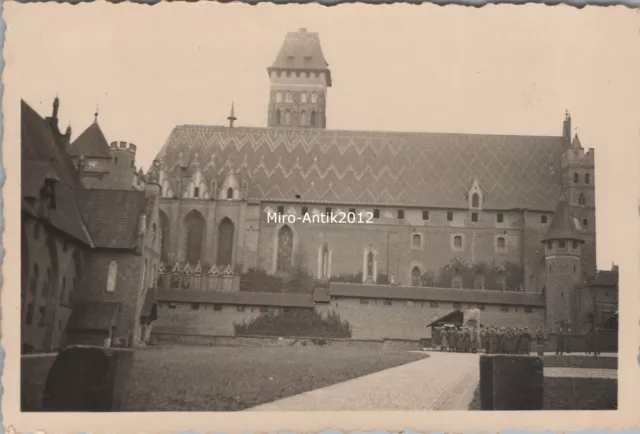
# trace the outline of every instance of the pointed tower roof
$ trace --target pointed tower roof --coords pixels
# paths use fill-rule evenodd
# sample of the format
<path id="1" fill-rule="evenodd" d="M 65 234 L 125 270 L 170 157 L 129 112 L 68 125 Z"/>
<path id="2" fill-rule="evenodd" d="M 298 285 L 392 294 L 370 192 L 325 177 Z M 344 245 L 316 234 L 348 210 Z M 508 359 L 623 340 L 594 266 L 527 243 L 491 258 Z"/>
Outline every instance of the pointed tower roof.
<path id="1" fill-rule="evenodd" d="M 578 136 L 577 133 L 576 133 L 572 142 L 571 147 L 573 149 L 582 149 L 582 146 Z"/>
<path id="2" fill-rule="evenodd" d="M 547 231 L 542 241 L 544 242 L 557 239 L 574 240 L 584 242 L 574 221 L 574 217 L 567 203 L 563 192 L 556 208 L 552 222 Z"/>
<path id="3" fill-rule="evenodd" d="M 268 70 L 277 69 L 286 69 L 316 71 L 325 71 L 327 74 L 327 86 L 331 87 L 331 77 L 327 62 L 322 51 L 318 33 L 309 33 L 306 29 L 302 28 L 297 32 L 291 32 L 287 33 L 286 37 L 274 62 Z"/>
<path id="4" fill-rule="evenodd" d="M 97 122 L 94 122 L 82 133 L 78 137 L 70 146 L 69 154 L 73 156 L 83 155 L 89 158 L 111 158 L 110 149 L 107 141 Z"/>

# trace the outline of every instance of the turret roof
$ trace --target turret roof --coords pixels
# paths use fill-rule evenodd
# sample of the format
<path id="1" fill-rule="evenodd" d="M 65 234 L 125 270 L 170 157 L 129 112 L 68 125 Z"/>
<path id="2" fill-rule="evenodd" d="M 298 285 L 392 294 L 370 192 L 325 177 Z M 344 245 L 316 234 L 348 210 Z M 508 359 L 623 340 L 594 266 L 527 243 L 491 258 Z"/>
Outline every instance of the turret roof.
<path id="1" fill-rule="evenodd" d="M 580 234 L 575 222 L 574 217 L 566 201 L 564 193 L 562 193 L 556 208 L 552 222 L 548 229 L 543 241 L 558 239 L 567 239 L 585 242 Z"/>
<path id="2" fill-rule="evenodd" d="M 90 158 L 110 158 L 109 145 L 104 135 L 97 122 L 94 122 L 82 133 L 78 137 L 71 145 L 68 153 L 73 156 L 83 155 Z"/>
<path id="3" fill-rule="evenodd" d="M 323 54 L 318 33 L 310 33 L 305 29 L 301 29 L 297 32 L 291 32 L 287 33 L 286 37 L 274 62 L 269 69 L 289 69 L 323 71 L 327 72 L 328 86 L 332 86 L 327 62 Z"/>

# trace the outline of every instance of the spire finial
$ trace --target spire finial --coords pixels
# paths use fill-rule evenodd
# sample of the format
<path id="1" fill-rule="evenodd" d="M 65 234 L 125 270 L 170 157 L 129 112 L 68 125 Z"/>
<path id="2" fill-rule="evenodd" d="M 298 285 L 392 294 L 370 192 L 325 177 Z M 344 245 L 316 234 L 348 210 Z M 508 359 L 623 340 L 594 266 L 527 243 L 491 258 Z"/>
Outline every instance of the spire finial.
<path id="1" fill-rule="evenodd" d="M 232 128 L 233 128 L 234 124 L 234 122 L 237 118 L 235 116 L 234 101 L 232 101 L 231 109 L 230 114 L 227 118 L 228 121 L 229 119 L 229 127 Z"/>
<path id="2" fill-rule="evenodd" d="M 94 114 L 94 123 L 96 123 L 97 124 L 99 112 L 99 104 L 96 105 L 96 110 Z"/>
<path id="3" fill-rule="evenodd" d="M 568 110 L 568 108 L 565 112 L 565 115 L 566 119 L 570 119 L 570 114 Z"/>

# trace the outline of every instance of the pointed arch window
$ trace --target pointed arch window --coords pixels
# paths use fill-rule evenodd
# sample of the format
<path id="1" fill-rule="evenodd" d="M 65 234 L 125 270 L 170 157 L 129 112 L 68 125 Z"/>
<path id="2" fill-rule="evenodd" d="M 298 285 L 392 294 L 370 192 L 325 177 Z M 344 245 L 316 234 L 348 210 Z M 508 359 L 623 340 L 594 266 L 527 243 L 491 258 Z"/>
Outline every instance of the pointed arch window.
<path id="1" fill-rule="evenodd" d="M 285 125 L 290 125 L 291 123 L 291 112 L 288 110 L 286 110 L 285 113 Z"/>
<path id="2" fill-rule="evenodd" d="M 573 174 L 573 182 L 575 183 L 579 183 L 579 175 L 577 172 Z"/>
<path id="3" fill-rule="evenodd" d="M 415 248 L 420 248 L 421 246 L 421 236 L 418 234 L 414 234 L 412 237 L 412 247 Z"/>
<path id="4" fill-rule="evenodd" d="M 217 264 L 220 266 L 232 265 L 232 261 L 234 236 L 234 225 L 230 219 L 225 217 L 219 225 L 218 236 L 218 247 Z"/>
<path id="5" fill-rule="evenodd" d="M 586 198 L 584 194 L 582 193 L 580 193 L 579 198 L 579 205 L 586 205 Z"/>
<path id="6" fill-rule="evenodd" d="M 161 261 L 167 264 L 168 260 L 169 240 L 170 226 L 169 219 L 165 212 L 161 211 L 159 212 L 160 228 L 160 235 L 161 257 Z"/>
<path id="7" fill-rule="evenodd" d="M 291 92 L 287 92 L 286 95 L 286 102 L 292 102 L 293 100 L 293 98 Z"/>
<path id="8" fill-rule="evenodd" d="M 277 92 L 276 95 L 276 102 L 281 102 L 282 100 L 282 96 L 281 92 Z"/>
<path id="9" fill-rule="evenodd" d="M 276 270 L 280 272 L 289 272 L 291 268 L 293 249 L 293 233 L 290 227 L 285 225 L 280 230 L 278 233 L 277 254 Z"/>
<path id="10" fill-rule="evenodd" d="M 301 103 L 307 103 L 307 93 L 305 92 L 304 91 L 301 95 Z"/>
<path id="11" fill-rule="evenodd" d="M 477 193 L 473 193 L 472 198 L 472 207 L 474 208 L 478 208 L 480 205 L 480 198 L 478 194 Z"/>
<path id="12" fill-rule="evenodd" d="M 317 93 L 315 92 L 314 91 L 311 95 L 311 101 L 312 103 L 316 103 L 317 101 Z"/>
<path id="13" fill-rule="evenodd" d="M 205 223 L 204 218 L 201 213 L 193 209 L 185 218 L 184 223 L 186 235 L 186 259 L 188 263 L 195 264 L 201 260 L 203 246 L 205 235 Z"/>
<path id="14" fill-rule="evenodd" d="M 233 189 L 234 188 L 230 187 L 227 189 L 226 198 L 229 199 L 233 199 Z"/>
<path id="15" fill-rule="evenodd" d="M 414 266 L 412 270 L 411 275 L 412 286 L 416 287 L 421 286 L 421 272 L 419 267 L 418 266 Z"/>
<path id="16" fill-rule="evenodd" d="M 111 260 L 108 265 L 107 284 L 106 291 L 111 293 L 115 292 L 117 280 L 118 265 L 116 260 Z"/>
<path id="17" fill-rule="evenodd" d="M 585 177 L 584 178 L 585 184 L 590 184 L 591 182 L 591 178 L 590 173 L 585 173 Z"/>
<path id="18" fill-rule="evenodd" d="M 317 124 L 317 116 L 316 111 L 311 111 L 310 124 L 312 126 L 316 126 Z"/>
<path id="19" fill-rule="evenodd" d="M 330 273 L 330 252 L 327 243 L 324 243 L 321 252 L 321 258 L 320 277 L 325 279 L 329 277 Z"/>
<path id="20" fill-rule="evenodd" d="M 199 187 L 194 187 L 194 198 L 199 198 L 199 196 L 200 192 Z"/>
<path id="21" fill-rule="evenodd" d="M 275 113 L 276 120 L 275 121 L 276 125 L 280 125 L 281 123 L 281 113 L 280 109 L 277 109 Z"/>

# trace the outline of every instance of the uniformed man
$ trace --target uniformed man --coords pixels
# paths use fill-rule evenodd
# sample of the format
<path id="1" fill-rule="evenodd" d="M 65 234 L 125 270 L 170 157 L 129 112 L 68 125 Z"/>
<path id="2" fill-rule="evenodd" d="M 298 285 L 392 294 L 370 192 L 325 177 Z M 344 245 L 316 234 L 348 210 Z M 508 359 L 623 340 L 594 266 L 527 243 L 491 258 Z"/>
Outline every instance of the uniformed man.
<path id="1" fill-rule="evenodd" d="M 528 330 L 528 327 L 524 327 L 522 331 L 519 344 L 520 350 L 521 353 L 524 354 L 529 355 L 531 350 L 531 342 L 532 338 Z"/>
<path id="2" fill-rule="evenodd" d="M 538 329 L 536 333 L 536 339 L 538 356 L 543 357 L 544 353 L 544 342 L 545 338 L 544 333 L 541 327 L 538 327 Z"/>
<path id="3" fill-rule="evenodd" d="M 557 331 L 556 348 L 556 355 L 563 355 L 564 353 L 565 340 L 564 333 L 562 327 L 558 327 Z"/>
<path id="4" fill-rule="evenodd" d="M 596 328 L 595 333 L 594 331 L 593 345 L 593 349 L 594 357 L 596 358 L 600 355 L 601 351 L 601 334 L 600 330 Z"/>

